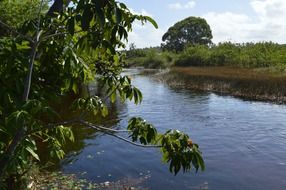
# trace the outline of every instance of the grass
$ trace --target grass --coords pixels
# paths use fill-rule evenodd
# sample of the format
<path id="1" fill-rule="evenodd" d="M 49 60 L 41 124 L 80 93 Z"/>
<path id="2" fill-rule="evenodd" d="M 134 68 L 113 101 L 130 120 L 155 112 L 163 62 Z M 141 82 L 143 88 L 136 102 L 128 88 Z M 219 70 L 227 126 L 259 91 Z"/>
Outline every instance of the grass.
<path id="1" fill-rule="evenodd" d="M 211 91 L 224 94 L 229 94 L 235 96 L 251 99 L 269 101 L 273 101 L 279 103 L 286 103 L 286 87 L 285 83 L 286 81 L 286 77 L 285 73 L 281 72 L 270 72 L 269 70 L 261 69 L 251 69 L 223 66 L 218 67 L 176 67 L 172 68 L 169 72 L 161 75 L 159 79 L 174 87 L 186 88 L 193 89 Z"/>
<path id="2" fill-rule="evenodd" d="M 278 80 L 280 79 L 285 80 L 286 78 L 286 73 L 280 72 L 269 72 L 271 71 L 265 69 L 245 68 L 235 67 L 221 66 L 219 67 L 209 66 L 207 67 L 173 67 L 172 71 L 178 72 L 194 76 L 199 76 L 212 77 L 224 79 L 247 79 L 252 80 L 256 79 L 261 80 Z"/>

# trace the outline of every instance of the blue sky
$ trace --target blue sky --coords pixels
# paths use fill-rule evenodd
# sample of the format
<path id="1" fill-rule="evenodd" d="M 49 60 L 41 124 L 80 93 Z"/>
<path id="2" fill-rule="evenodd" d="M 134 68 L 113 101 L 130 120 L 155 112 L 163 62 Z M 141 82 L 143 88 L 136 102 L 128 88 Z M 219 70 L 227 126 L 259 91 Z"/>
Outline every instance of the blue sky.
<path id="1" fill-rule="evenodd" d="M 214 39 L 212 40 L 216 43 L 225 41 L 240 42 L 275 41 L 273 42 L 286 43 L 286 0 L 152 0 L 122 0 L 120 1 L 126 3 L 131 10 L 137 13 L 148 15 L 153 17 L 157 22 L 159 26 L 159 29 L 155 29 L 149 24 L 142 26 L 138 23 L 134 25 L 134 30 L 130 34 L 129 39 L 129 43 L 135 42 L 137 47 L 147 47 L 160 45 L 162 36 L 166 30 L 176 22 L 190 16 L 197 16 L 205 18 L 210 25 L 213 32 Z"/>

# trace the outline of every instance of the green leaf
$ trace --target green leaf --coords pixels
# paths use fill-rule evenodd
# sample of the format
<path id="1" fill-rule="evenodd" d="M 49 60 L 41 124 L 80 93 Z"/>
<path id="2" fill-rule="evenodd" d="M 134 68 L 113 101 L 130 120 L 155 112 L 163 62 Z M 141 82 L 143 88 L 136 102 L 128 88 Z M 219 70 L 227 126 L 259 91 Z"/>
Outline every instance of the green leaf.
<path id="1" fill-rule="evenodd" d="M 67 24 L 68 32 L 72 35 L 74 35 L 75 27 L 75 21 L 74 17 L 72 17 L 68 20 Z"/>
<path id="2" fill-rule="evenodd" d="M 101 108 L 101 113 L 103 117 L 106 117 L 108 114 L 108 109 L 104 104 Z"/>
<path id="3" fill-rule="evenodd" d="M 100 24 L 101 28 L 104 28 L 105 22 L 105 16 L 101 8 L 97 6 L 95 11 L 97 12 L 95 12 L 98 20 Z"/>
<path id="4" fill-rule="evenodd" d="M 158 29 L 158 25 L 155 20 L 148 16 L 144 16 L 144 18 L 150 22 L 156 29 Z"/>
<path id="5" fill-rule="evenodd" d="M 121 11 L 117 6 L 115 10 L 116 16 L 116 21 L 118 25 L 120 23 L 122 19 L 122 15 Z"/>
<path id="6" fill-rule="evenodd" d="M 112 93 L 110 99 L 111 97 L 111 102 L 114 103 L 116 99 L 116 92 L 114 92 Z"/>
<path id="7" fill-rule="evenodd" d="M 205 164 L 200 152 L 199 153 L 199 149 L 198 151 L 196 147 L 194 147 L 194 152 L 195 150 L 194 154 L 198 163 L 198 164 L 201 168 L 202 171 L 205 170 Z"/>
<path id="8" fill-rule="evenodd" d="M 37 155 L 31 147 L 25 147 L 25 148 L 36 160 L 40 161 L 40 159 L 38 155 L 38 153 Z"/>
<path id="9" fill-rule="evenodd" d="M 89 5 L 86 5 L 81 18 L 81 26 L 84 31 L 88 30 L 90 25 L 90 23 L 93 17 L 93 14 Z"/>
<path id="10" fill-rule="evenodd" d="M 127 6 L 123 3 L 119 3 L 120 7 L 124 9 L 127 9 Z"/>
<path id="11" fill-rule="evenodd" d="M 78 85 L 74 82 L 73 81 L 72 88 L 73 91 L 76 95 L 78 92 Z"/>

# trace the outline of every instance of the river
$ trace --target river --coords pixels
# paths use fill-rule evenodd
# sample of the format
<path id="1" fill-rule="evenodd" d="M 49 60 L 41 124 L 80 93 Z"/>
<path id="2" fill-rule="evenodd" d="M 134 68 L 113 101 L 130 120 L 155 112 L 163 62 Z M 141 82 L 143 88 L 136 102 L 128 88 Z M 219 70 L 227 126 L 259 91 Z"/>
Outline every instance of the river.
<path id="1" fill-rule="evenodd" d="M 189 189 L 248 190 L 267 190 L 271 189 L 280 190 L 286 189 L 286 106 L 268 103 L 242 100 L 228 96 L 222 96 L 207 92 L 199 92 L 181 89 L 173 89 L 164 84 L 154 80 L 148 76 L 136 75 L 136 71 L 129 70 L 134 83 L 142 92 L 144 96 L 143 102 L 139 105 L 135 105 L 131 102 L 117 104 L 114 112 L 107 122 L 108 125 L 118 129 L 126 128 L 128 119 L 134 116 L 140 116 L 154 124 L 160 132 L 175 128 L 187 133 L 193 141 L 199 144 L 205 160 L 206 170 L 202 172 L 180 173 L 176 176 L 168 172 L 168 165 L 162 163 L 159 150 L 151 148 L 139 148 L 116 139 L 102 134 L 95 133 L 83 127 L 76 129 L 76 137 L 80 138 L 77 145 L 70 145 L 68 156 L 61 162 L 60 169 L 65 173 L 76 173 L 80 177 L 99 183 L 110 181 L 119 181 L 129 183 L 134 186 L 150 189 L 179 190 Z"/>

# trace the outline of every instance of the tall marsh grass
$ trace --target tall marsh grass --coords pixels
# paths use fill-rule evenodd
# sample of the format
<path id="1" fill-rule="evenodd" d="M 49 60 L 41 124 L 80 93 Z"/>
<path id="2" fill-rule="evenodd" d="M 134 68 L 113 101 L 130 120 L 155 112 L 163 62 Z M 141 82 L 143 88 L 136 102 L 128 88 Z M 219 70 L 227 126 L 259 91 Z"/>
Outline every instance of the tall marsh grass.
<path id="1" fill-rule="evenodd" d="M 253 69 L 240 68 L 232 67 L 223 66 L 219 67 L 184 67 L 186 68 L 175 67 L 170 70 L 171 71 L 160 76 L 160 79 L 168 84 L 173 87 L 180 88 L 185 88 L 208 91 L 212 91 L 218 93 L 231 95 L 250 99 L 272 101 L 279 103 L 286 103 L 286 86 L 285 84 L 286 78 L 285 74 L 281 73 L 271 73 L 268 71 Z"/>

